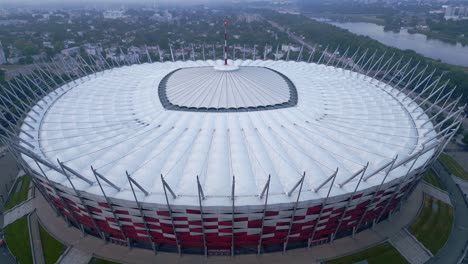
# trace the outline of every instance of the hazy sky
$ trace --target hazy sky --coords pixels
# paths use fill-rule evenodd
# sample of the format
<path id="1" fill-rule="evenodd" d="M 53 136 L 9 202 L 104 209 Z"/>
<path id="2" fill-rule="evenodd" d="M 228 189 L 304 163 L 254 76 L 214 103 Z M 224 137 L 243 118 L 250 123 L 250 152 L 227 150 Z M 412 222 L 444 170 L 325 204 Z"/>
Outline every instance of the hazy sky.
<path id="1" fill-rule="evenodd" d="M 2 5 L 9 6 L 64 6 L 71 5 L 75 6 L 82 5 L 122 5 L 122 4 L 129 5 L 133 4 L 138 5 L 145 4 L 149 5 L 156 4 L 205 4 L 214 3 L 219 4 L 226 3 L 239 2 L 239 0 L 5 0 L 0 0 L 0 8 Z M 249 1 L 247 0 L 240 0 L 241 1 Z"/>

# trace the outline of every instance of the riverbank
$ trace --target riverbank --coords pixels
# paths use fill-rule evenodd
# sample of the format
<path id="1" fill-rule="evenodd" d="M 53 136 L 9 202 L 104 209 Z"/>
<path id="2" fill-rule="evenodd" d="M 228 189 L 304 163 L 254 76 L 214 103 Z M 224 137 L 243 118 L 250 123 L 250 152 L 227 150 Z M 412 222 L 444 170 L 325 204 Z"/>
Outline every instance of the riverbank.
<path id="1" fill-rule="evenodd" d="M 385 26 L 385 20 L 378 16 L 382 16 L 382 14 L 350 14 L 330 13 L 304 13 L 305 16 L 312 18 L 323 18 L 327 19 L 331 21 L 340 22 L 358 22 L 373 23 L 378 25 Z"/>
<path id="2" fill-rule="evenodd" d="M 435 40 L 439 40 L 448 44 L 456 45 L 458 43 L 464 46 L 468 46 L 468 39 L 462 36 L 452 36 L 447 34 L 443 31 L 433 31 L 429 29 L 422 29 L 415 27 L 406 26 L 398 24 L 390 24 L 385 21 L 384 14 L 377 13 L 375 14 L 353 14 L 333 13 L 327 12 L 321 13 L 307 12 L 302 14 L 306 15 L 305 16 L 316 19 L 319 18 L 319 21 L 325 21 L 343 23 L 371 23 L 376 25 L 383 26 L 385 31 L 391 31 L 397 33 L 401 30 L 406 28 L 410 34 L 418 34 L 425 35 L 429 39 Z"/>
<path id="3" fill-rule="evenodd" d="M 315 17 L 310 18 L 320 22 L 325 23 L 347 30 L 352 33 L 372 38 L 385 45 L 394 47 L 403 50 L 412 50 L 424 56 L 441 62 L 466 68 L 468 68 L 468 46 L 463 46 L 460 42 L 451 43 L 434 38 L 432 38 L 411 29 L 403 28 L 399 31 L 385 30 L 385 26 L 370 22 L 343 22 L 326 19 L 322 19 Z"/>
<path id="4" fill-rule="evenodd" d="M 412 29 L 408 29 L 408 33 L 413 34 L 422 34 L 426 36 L 429 39 L 439 40 L 447 43 L 455 45 L 459 43 L 464 47 L 468 47 L 468 40 L 464 38 L 459 37 L 454 39 L 453 37 L 445 35 L 445 34 L 432 31 L 428 30 L 420 30 L 422 29 L 410 28 Z"/>

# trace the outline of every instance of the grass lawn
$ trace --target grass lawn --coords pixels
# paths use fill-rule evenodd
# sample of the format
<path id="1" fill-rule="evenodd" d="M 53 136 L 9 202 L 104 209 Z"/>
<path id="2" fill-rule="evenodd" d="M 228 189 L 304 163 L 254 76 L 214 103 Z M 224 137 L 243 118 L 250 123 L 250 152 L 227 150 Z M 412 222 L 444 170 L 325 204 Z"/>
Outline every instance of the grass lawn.
<path id="1" fill-rule="evenodd" d="M 40 236 L 44 254 L 45 262 L 47 264 L 54 264 L 63 253 L 65 251 L 66 247 L 61 243 L 54 238 L 40 225 L 39 226 Z"/>
<path id="2" fill-rule="evenodd" d="M 90 262 L 87 264 L 119 264 L 121 263 L 106 260 L 97 258 L 92 258 Z"/>
<path id="3" fill-rule="evenodd" d="M 7 210 L 12 208 L 24 201 L 27 200 L 28 192 L 31 179 L 30 178 L 26 176 L 22 176 L 17 180 L 15 185 L 12 190 L 11 195 L 5 205 L 5 209 L 3 210 Z M 21 187 L 17 193 L 17 186 L 22 183 Z"/>
<path id="4" fill-rule="evenodd" d="M 404 257 L 400 255 L 400 253 L 392 246 L 387 242 L 381 244 L 355 254 L 346 256 L 341 258 L 328 261 L 325 262 L 328 264 L 347 264 L 354 263 L 360 261 L 367 260 L 369 264 L 393 264 L 408 263 Z"/>
<path id="5" fill-rule="evenodd" d="M 453 158 L 448 155 L 444 153 L 442 153 L 439 158 L 439 162 L 440 160 L 446 168 L 454 175 L 461 178 L 462 179 L 468 181 L 468 172 L 465 171 Z"/>
<path id="6" fill-rule="evenodd" d="M 425 195 L 424 202 L 424 206 L 415 222 L 411 225 L 409 230 L 427 249 L 431 251 L 433 255 L 436 255 L 439 250 L 443 247 L 451 232 L 453 220 L 453 208 L 450 206 L 428 195 Z"/>
<path id="7" fill-rule="evenodd" d="M 445 191 L 447 190 L 446 188 L 440 181 L 437 177 L 432 169 L 429 169 L 425 174 L 423 179 L 428 183 L 440 189 Z"/>
<path id="8" fill-rule="evenodd" d="M 9 248 L 12 253 L 17 259 L 19 263 L 24 264 L 28 264 L 33 263 L 32 252 L 31 250 L 27 217 L 28 216 L 24 216 L 13 223 L 5 227 L 4 231 L 6 242 Z"/>

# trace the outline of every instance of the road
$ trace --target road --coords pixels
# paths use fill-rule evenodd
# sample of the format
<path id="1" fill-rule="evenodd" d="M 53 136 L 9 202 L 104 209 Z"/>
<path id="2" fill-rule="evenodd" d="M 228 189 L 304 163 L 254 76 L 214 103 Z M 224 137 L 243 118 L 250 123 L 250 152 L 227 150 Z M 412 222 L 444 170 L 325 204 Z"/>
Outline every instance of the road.
<path id="1" fill-rule="evenodd" d="M 8 191 L 13 183 L 13 181 L 17 175 L 19 170 L 14 159 L 11 154 L 10 155 L 7 151 L 5 155 L 0 155 L 0 200 L 0 212 L 3 212 L 0 216 L 0 226 L 3 226 L 3 215 L 4 199 L 6 202 Z M 12 264 L 16 263 L 15 259 L 10 253 L 7 248 L 3 246 L 4 247 L 0 247 L 0 263 L 5 264 Z M 1 148 L 0 152 L 4 151 L 4 147 L 0 147 Z M 1 236 L 3 239 L 3 229 L 1 232 Z"/>
<path id="2" fill-rule="evenodd" d="M 454 222 L 452 232 L 445 246 L 440 250 L 436 256 L 427 262 L 427 264 L 436 264 L 457 263 L 463 255 L 466 246 L 468 242 L 468 206 L 462 194 L 445 168 L 437 161 L 433 164 L 433 168 L 447 188 L 454 208 Z"/>
<path id="3" fill-rule="evenodd" d="M 315 50 L 315 47 L 310 44 L 306 42 L 300 37 L 290 32 L 286 29 L 280 25 L 272 21 L 268 20 L 267 22 L 271 24 L 274 27 L 283 32 L 287 33 L 290 38 L 302 45 L 308 49 L 312 51 Z"/>

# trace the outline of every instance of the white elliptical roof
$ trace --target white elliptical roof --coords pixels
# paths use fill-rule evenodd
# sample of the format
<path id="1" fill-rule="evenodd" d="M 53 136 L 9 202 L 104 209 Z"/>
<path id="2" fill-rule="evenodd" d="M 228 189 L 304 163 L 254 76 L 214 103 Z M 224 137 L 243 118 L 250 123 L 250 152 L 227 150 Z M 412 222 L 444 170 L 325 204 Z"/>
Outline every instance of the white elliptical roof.
<path id="1" fill-rule="evenodd" d="M 35 110 L 43 114 L 41 121 L 34 131 L 23 125 L 23 129 L 38 137 L 32 140 L 22 133 L 21 137 L 35 145 L 34 153 L 57 165 L 57 159 L 95 183 L 90 165 L 117 186 L 119 191 L 102 181 L 106 195 L 117 198 L 134 200 L 125 171 L 151 194 L 145 196 L 136 188 L 142 202 L 165 203 L 161 173 L 177 197 L 170 203 L 198 206 L 197 174 L 206 197 L 205 205 L 229 206 L 233 174 L 235 178 L 236 205 L 250 205 L 263 203 L 258 197 L 271 174 L 269 204 L 294 202 L 296 195 L 286 196 L 305 172 L 305 179 L 300 200 L 311 200 L 325 197 L 330 183 L 317 192 L 313 191 L 339 168 L 331 196 L 339 195 L 354 191 L 358 177 L 341 187 L 337 186 L 369 163 L 366 176 L 398 156 L 398 161 L 420 150 L 425 139 L 435 135 L 430 132 L 425 138 L 422 134 L 433 127 L 418 128 L 428 119 L 426 115 L 416 119 L 422 112 L 418 106 L 392 87 L 364 75 L 334 67 L 302 62 L 236 60 L 228 63 L 239 66 L 241 70 L 228 73 L 216 72 L 212 66 L 222 64 L 222 61 L 197 61 L 157 63 L 126 66 L 98 73 L 64 86 L 40 102 L 46 112 L 35 105 Z M 158 97 L 158 87 L 163 77 L 178 69 L 168 81 L 168 90 L 183 87 L 194 92 L 204 83 L 209 83 L 223 74 L 235 74 L 236 78 L 227 79 L 223 89 L 237 89 L 251 98 L 249 103 L 241 106 L 264 105 L 267 95 L 257 96 L 260 92 L 277 91 L 278 97 L 268 103 L 277 103 L 287 98 L 287 88 L 275 71 L 287 77 L 297 89 L 297 105 L 278 109 L 242 112 L 209 112 L 166 110 Z M 76 177 L 71 177 L 76 189 L 101 195 L 98 184 L 90 185 Z M 380 184 L 384 173 L 382 172 L 361 183 L 359 189 L 365 189 Z M 46 170 L 50 179 L 71 188 L 66 178 L 53 170 Z M 387 182 L 405 175 L 410 164 L 394 169 L 388 177 Z M 185 104 L 204 107 L 209 105 L 190 96 Z M 418 159 L 415 168 L 424 163 L 434 152 L 429 151 Z M 258 90 L 250 90 L 236 82 L 247 79 Z M 190 82 L 190 74 L 205 76 L 206 80 Z M 239 106 L 230 96 L 223 104 Z M 33 160 L 24 156 L 25 161 L 33 168 L 37 167 Z M 216 90 L 217 85 L 209 84 L 209 90 Z M 208 90 L 199 93 L 211 94 Z"/>

